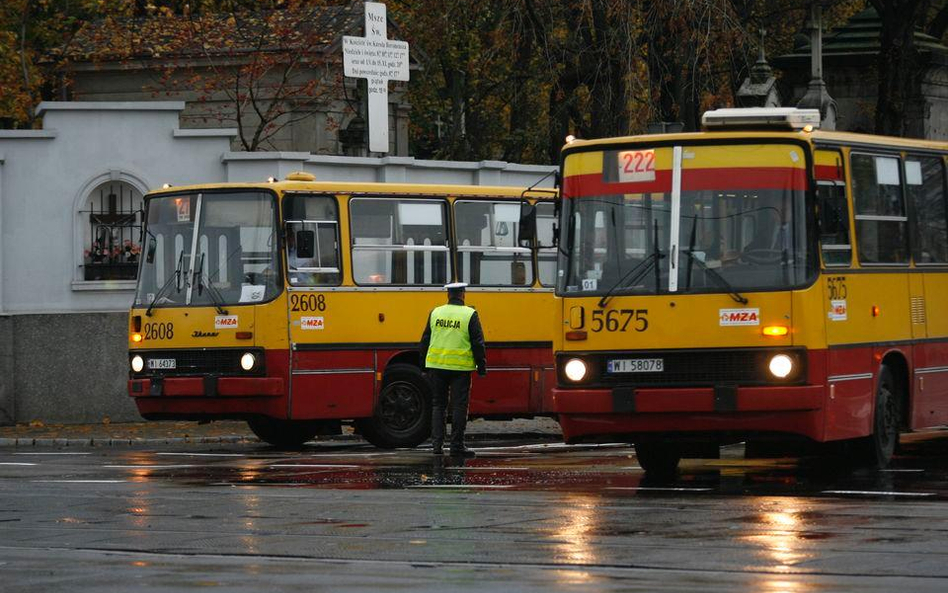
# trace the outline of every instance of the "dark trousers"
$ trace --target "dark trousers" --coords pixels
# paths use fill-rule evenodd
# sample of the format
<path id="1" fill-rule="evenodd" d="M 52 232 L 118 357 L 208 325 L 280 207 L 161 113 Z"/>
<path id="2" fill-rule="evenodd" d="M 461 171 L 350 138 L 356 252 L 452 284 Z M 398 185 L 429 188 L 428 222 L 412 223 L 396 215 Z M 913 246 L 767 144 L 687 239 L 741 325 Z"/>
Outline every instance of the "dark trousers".
<path id="1" fill-rule="evenodd" d="M 443 446 L 445 435 L 445 412 L 450 398 L 452 424 L 451 437 L 451 449 L 458 449 L 463 448 L 467 419 L 471 379 L 471 371 L 457 371 L 438 369 L 428 369 L 428 374 L 433 390 L 432 425 L 432 439 L 434 447 Z"/>

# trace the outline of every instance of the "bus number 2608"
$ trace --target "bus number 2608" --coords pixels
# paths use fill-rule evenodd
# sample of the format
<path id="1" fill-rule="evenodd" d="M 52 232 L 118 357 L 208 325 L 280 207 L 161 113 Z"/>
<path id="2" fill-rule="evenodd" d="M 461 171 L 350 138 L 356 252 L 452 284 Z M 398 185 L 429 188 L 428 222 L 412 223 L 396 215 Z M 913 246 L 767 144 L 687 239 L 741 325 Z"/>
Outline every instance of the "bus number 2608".
<path id="1" fill-rule="evenodd" d="M 143 331 L 145 340 L 159 340 L 172 339 L 174 336 L 174 324 L 169 322 L 170 323 L 148 323 L 144 324 Z"/>
<path id="2" fill-rule="evenodd" d="M 322 294 L 297 294 L 295 293 L 290 295 L 290 303 L 292 311 L 301 311 L 305 312 L 312 311 L 326 311 L 326 305 L 325 296 Z"/>

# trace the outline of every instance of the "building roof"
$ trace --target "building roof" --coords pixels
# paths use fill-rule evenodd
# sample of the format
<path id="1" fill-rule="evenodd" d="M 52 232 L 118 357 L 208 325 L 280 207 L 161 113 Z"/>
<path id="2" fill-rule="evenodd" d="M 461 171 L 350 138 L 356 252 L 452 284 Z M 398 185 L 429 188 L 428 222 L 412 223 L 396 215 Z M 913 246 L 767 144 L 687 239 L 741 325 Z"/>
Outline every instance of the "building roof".
<path id="1" fill-rule="evenodd" d="M 358 1 L 339 6 L 310 6 L 294 10 L 274 10 L 236 14 L 180 15 L 162 15 L 138 18 L 106 18 L 85 24 L 64 52 L 70 62 L 104 62 L 134 59 L 197 59 L 218 56 L 232 56 L 262 51 L 298 50 L 314 54 L 329 53 L 340 43 L 343 35 L 363 35 L 364 2 Z M 390 30 L 394 26 L 389 19 Z"/>
<path id="2" fill-rule="evenodd" d="M 876 57 L 880 53 L 881 41 L 882 21 L 875 8 L 868 8 L 853 16 L 844 26 L 824 37 L 822 42 L 824 62 L 845 62 L 855 58 L 865 64 L 865 57 Z M 948 61 L 948 48 L 936 38 L 916 29 L 914 36 L 915 47 L 924 60 Z M 795 48 L 791 53 L 780 56 L 773 61 L 781 68 L 800 67 L 801 62 L 810 63 L 811 45 L 809 41 Z"/>

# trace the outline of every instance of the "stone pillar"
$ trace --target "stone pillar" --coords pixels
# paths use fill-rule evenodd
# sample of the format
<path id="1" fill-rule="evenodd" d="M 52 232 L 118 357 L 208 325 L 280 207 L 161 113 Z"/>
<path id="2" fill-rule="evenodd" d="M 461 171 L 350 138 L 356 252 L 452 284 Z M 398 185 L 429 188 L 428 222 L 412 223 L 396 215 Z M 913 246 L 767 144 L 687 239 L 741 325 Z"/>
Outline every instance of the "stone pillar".
<path id="1" fill-rule="evenodd" d="M 814 0 L 811 5 L 810 29 L 811 33 L 811 79 L 806 93 L 797 105 L 798 108 L 819 109 L 821 116 L 821 129 L 836 130 L 837 104 L 828 93 L 822 77 L 822 0 Z"/>
<path id="2" fill-rule="evenodd" d="M 758 60 L 751 69 L 749 77 L 745 79 L 736 95 L 736 102 L 738 107 L 781 107 L 781 102 L 777 90 L 776 79 L 765 55 L 764 44 L 765 31 L 761 28 Z"/>

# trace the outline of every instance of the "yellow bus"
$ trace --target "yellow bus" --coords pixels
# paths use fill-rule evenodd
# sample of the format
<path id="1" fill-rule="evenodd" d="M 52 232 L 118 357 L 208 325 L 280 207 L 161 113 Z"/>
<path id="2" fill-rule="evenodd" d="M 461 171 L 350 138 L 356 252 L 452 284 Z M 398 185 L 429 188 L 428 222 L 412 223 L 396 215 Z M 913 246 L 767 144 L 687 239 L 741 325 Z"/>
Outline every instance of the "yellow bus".
<path id="1" fill-rule="evenodd" d="M 293 173 L 284 180 L 253 184 L 221 184 L 166 188 L 146 195 L 142 258 L 129 324 L 129 393 L 145 419 L 245 419 L 258 438 L 277 446 L 296 446 L 319 434 L 336 434 L 346 422 L 379 447 L 414 447 L 429 437 L 431 394 L 415 350 L 430 309 L 445 301 L 444 283 L 468 281 L 468 302 L 480 312 L 488 347 L 488 376 L 474 379 L 470 409 L 472 416 L 493 418 L 550 414 L 553 373 L 550 324 L 523 321 L 552 317 L 555 250 L 520 246 L 517 235 L 521 198 L 537 204 L 545 234 L 553 236 L 553 205 L 548 193 L 505 187 L 318 182 L 308 173 Z"/>
<path id="2" fill-rule="evenodd" d="M 817 443 L 850 441 L 865 462 L 883 467 L 892 456 L 901 432 L 948 423 L 948 235 L 946 231 L 946 144 L 821 130 L 817 111 L 725 109 L 704 114 L 704 132 L 573 141 L 562 149 L 562 195 L 554 346 L 558 380 L 553 405 L 567 441 L 612 437 L 634 443 L 641 464 L 647 471 L 673 472 L 682 456 L 716 455 L 718 445 L 792 435 Z"/>

